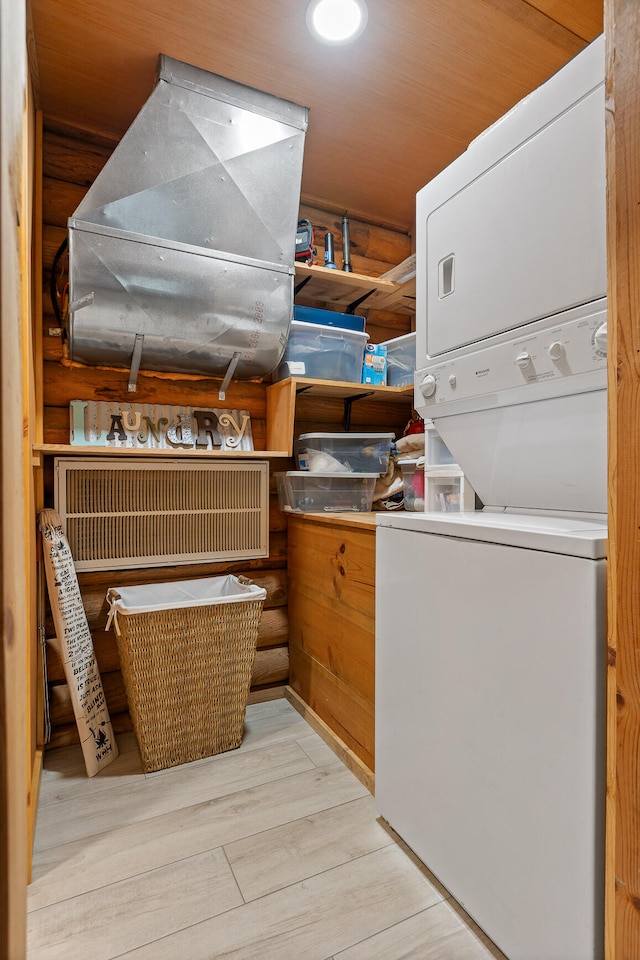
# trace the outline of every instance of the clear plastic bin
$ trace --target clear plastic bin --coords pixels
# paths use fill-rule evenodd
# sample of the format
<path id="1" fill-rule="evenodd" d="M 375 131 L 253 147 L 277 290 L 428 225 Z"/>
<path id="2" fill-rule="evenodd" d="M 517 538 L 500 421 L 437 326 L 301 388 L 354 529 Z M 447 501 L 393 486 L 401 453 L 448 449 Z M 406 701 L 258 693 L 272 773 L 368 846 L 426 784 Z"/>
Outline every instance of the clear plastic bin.
<path id="1" fill-rule="evenodd" d="M 404 386 L 413 384 L 416 365 L 416 334 L 413 332 L 384 342 L 387 348 L 387 386 Z"/>
<path id="2" fill-rule="evenodd" d="M 335 512 L 366 512 L 371 511 L 377 474 L 363 473 L 312 473 L 308 471 L 289 471 L 285 473 L 276 473 L 280 509 L 284 512 L 312 513 Z"/>
<path id="3" fill-rule="evenodd" d="M 467 512 L 475 510 L 475 492 L 460 469 L 436 469 L 427 467 L 424 474 L 425 494 L 425 509 L 429 512 Z"/>
<path id="4" fill-rule="evenodd" d="M 342 472 L 357 472 L 382 474 L 386 473 L 389 461 L 391 444 L 395 437 L 393 434 L 349 433 L 311 433 L 301 435 L 295 442 L 295 452 L 299 469 L 325 473 Z"/>
<path id="5" fill-rule="evenodd" d="M 444 442 L 438 433 L 435 427 L 431 426 L 430 427 L 425 424 L 425 459 L 427 467 L 435 467 L 448 465 L 457 466 L 453 456 Z"/>
<path id="6" fill-rule="evenodd" d="M 421 457 L 416 459 L 407 459 L 399 461 L 402 473 L 403 485 L 404 507 L 405 511 L 425 511 L 425 474 L 424 470 L 425 458 Z"/>
<path id="7" fill-rule="evenodd" d="M 280 365 L 276 374 L 276 380 L 291 375 L 292 370 L 296 370 L 296 375 L 309 378 L 353 382 L 361 383 L 364 349 L 369 337 L 367 333 L 312 323 L 299 322 L 294 320 L 291 324 L 288 342 Z"/>

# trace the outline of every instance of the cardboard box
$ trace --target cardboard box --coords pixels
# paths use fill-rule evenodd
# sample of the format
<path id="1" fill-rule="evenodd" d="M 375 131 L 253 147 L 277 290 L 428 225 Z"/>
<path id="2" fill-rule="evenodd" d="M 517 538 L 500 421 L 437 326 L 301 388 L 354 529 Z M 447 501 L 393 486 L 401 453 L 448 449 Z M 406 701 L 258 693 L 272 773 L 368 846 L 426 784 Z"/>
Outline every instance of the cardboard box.
<path id="1" fill-rule="evenodd" d="M 364 350 L 362 380 L 362 384 L 381 385 L 386 385 L 387 379 L 387 349 L 385 344 L 366 344 Z"/>

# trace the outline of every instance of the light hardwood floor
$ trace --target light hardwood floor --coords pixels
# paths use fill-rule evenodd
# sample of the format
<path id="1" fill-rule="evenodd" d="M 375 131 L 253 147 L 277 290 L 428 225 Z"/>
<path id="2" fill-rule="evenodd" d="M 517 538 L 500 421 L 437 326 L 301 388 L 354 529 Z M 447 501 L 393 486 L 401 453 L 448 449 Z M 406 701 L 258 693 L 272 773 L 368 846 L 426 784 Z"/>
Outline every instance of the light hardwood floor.
<path id="1" fill-rule="evenodd" d="M 470 960 L 503 958 L 444 891 L 380 823 L 372 796 L 285 699 L 248 706 L 243 744 L 238 750 L 151 774 L 143 775 L 133 734 L 117 737 L 121 756 L 94 778 L 86 778 L 80 747 L 63 748 L 46 753 L 37 825 L 32 885 L 29 889 L 28 960 L 110 960 L 121 956 L 138 960 Z"/>

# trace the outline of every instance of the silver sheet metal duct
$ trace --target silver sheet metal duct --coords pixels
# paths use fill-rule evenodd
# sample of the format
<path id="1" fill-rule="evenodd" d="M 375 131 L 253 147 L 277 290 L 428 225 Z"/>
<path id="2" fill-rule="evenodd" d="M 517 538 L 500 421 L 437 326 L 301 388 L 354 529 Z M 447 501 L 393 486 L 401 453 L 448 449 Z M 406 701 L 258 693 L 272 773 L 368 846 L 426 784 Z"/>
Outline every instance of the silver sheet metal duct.
<path id="1" fill-rule="evenodd" d="M 138 369 L 202 374 L 243 379 L 267 375 L 279 364 L 287 340 L 292 313 L 295 243 L 308 109 L 161 55 L 155 89 L 68 223 L 70 303 L 67 333 L 70 358 L 83 362 L 129 368 L 129 389 L 134 391 Z"/>

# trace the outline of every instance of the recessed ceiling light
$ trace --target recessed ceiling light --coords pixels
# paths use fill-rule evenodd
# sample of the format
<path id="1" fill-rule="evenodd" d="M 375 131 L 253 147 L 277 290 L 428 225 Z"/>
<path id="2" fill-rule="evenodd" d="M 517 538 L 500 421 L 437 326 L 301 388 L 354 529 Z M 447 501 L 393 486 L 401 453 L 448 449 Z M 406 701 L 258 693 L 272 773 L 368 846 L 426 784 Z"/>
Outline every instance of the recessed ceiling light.
<path id="1" fill-rule="evenodd" d="M 312 34 L 323 42 L 333 44 L 340 44 L 350 42 L 362 33 L 367 23 L 367 9 L 364 0 L 311 0 L 307 9 L 307 24 Z"/>

